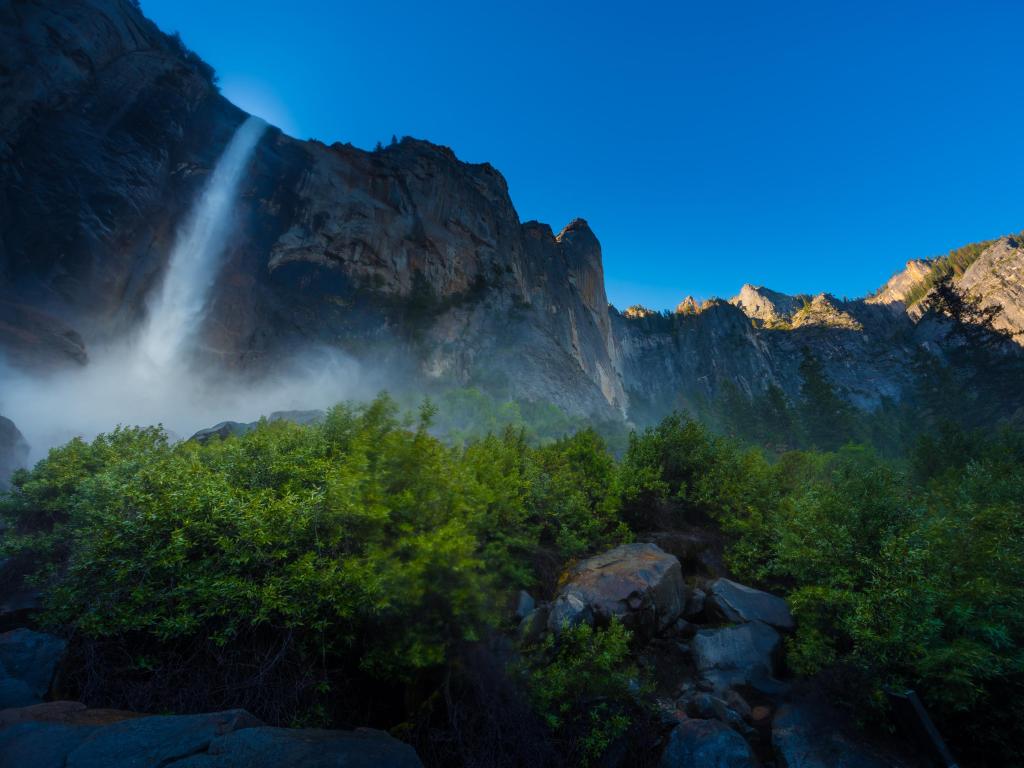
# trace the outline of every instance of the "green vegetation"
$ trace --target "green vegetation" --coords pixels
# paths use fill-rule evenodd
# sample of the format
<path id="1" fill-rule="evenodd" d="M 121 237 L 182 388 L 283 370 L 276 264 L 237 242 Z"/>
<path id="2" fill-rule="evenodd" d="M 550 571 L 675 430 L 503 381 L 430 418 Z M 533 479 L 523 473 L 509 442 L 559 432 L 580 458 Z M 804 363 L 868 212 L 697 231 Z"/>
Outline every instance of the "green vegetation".
<path id="1" fill-rule="evenodd" d="M 614 620 L 606 629 L 593 629 L 587 623 L 564 629 L 556 642 L 554 635 L 547 635 L 540 648 L 531 650 L 525 666 L 526 685 L 534 705 L 550 729 L 567 743 L 572 764 L 590 765 L 600 757 L 614 741 L 624 735 L 628 729 L 644 688 L 639 682 L 640 673 L 630 654 L 630 632 Z"/>
<path id="2" fill-rule="evenodd" d="M 245 706 L 278 723 L 345 723 L 353 716 L 390 727 L 442 708 L 452 729 L 461 706 L 450 681 L 483 679 L 467 659 L 506 629 L 510 596 L 522 586 L 548 598 L 569 561 L 655 530 L 719 529 L 728 563 L 739 579 L 787 595 L 799 624 L 786 653 L 791 671 L 832 682 L 865 721 L 883 716 L 885 687 L 914 687 L 962 754 L 981 749 L 1010 765 L 1024 732 L 1008 705 L 1024 694 L 1024 436 L 1015 432 L 972 433 L 949 424 L 917 439 L 916 448 L 890 459 L 863 445 L 842 445 L 836 429 L 868 435 L 874 422 L 860 421 L 834 394 L 813 358 L 806 358 L 804 399 L 792 407 L 778 390 L 765 395 L 773 407 L 758 424 L 788 434 L 767 452 L 675 413 L 629 438 L 618 459 L 595 430 L 528 436 L 519 414 L 495 420 L 489 433 L 471 437 L 468 424 L 451 425 L 449 442 L 431 434 L 437 409 L 427 401 L 416 416 L 404 416 L 386 395 L 366 405 L 340 404 L 320 426 L 262 423 L 253 432 L 219 441 L 170 444 L 161 428 L 121 428 L 92 442 L 72 441 L 14 480 L 13 492 L 0 503 L 7 526 L 5 553 L 32 564 L 46 596 L 47 625 L 75 639 L 87 687 L 102 678 L 109 704 L 153 710 Z M 498 654 L 496 679 L 521 690 L 528 711 L 566 760 L 592 762 L 645 715 L 643 676 L 622 626 L 573 628 L 521 651 L 519 663 Z M 173 672 L 186 664 L 200 671 L 184 683 Z M 516 697 L 477 692 L 472 704 Z"/>

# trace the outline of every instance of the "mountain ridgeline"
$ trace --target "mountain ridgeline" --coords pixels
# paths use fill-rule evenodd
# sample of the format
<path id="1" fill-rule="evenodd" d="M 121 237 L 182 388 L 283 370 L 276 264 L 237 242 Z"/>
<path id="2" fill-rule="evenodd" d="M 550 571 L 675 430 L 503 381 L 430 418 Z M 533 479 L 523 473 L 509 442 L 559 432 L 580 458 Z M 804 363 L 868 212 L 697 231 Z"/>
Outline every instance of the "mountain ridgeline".
<path id="1" fill-rule="evenodd" d="M 806 396 L 808 361 L 845 404 L 865 412 L 909 402 L 936 407 L 936 377 L 953 377 L 960 393 L 979 401 L 978 424 L 1014 417 L 1023 389 L 1000 377 L 997 392 L 975 391 L 991 366 L 1016 370 L 1024 321 L 1024 244 L 1007 236 L 932 262 L 912 261 L 873 297 L 848 302 L 829 295 L 793 297 L 748 285 L 732 300 L 684 301 L 673 314 L 610 308 L 605 292 L 600 242 L 585 221 L 577 218 L 556 234 L 547 224 L 520 221 L 502 175 L 490 165 L 462 163 L 450 149 L 407 137 L 375 150 L 297 140 L 271 128 L 263 134 L 241 179 L 231 215 L 233 229 L 206 305 L 192 364 L 261 375 L 299 348 L 334 348 L 417 389 L 472 386 L 509 399 L 552 402 L 570 414 L 606 419 L 653 420 L 678 407 L 709 411 L 737 395 L 752 403 L 766 396 L 791 405 Z M 247 116 L 219 93 L 212 70 L 174 36 L 163 34 L 128 0 L 73 0 L 63 3 L 14 3 L 0 13 L 0 61 L 5 97 L 0 115 L 0 348 L 12 365 L 33 369 L 89 365 L 89 350 L 142 326 L 163 280 L 176 237 L 215 163 Z M 945 275 L 980 307 L 996 307 L 990 330 L 1001 337 L 984 358 L 967 354 L 953 322 L 927 307 L 932 289 Z"/>

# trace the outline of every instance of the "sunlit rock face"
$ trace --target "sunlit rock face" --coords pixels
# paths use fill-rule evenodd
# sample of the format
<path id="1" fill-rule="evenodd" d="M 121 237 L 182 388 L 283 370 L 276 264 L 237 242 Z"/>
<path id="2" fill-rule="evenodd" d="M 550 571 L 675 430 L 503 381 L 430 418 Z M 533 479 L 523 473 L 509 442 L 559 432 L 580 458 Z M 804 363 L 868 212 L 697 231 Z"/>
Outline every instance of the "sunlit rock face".
<path id="1" fill-rule="evenodd" d="M 1019 237 L 1006 237 L 998 240 L 981 254 L 978 258 L 964 273 L 959 281 L 959 286 L 973 296 L 978 298 L 982 306 L 998 305 L 1003 310 L 994 322 L 995 326 L 1011 333 L 1018 344 L 1024 345 L 1024 241 Z"/>

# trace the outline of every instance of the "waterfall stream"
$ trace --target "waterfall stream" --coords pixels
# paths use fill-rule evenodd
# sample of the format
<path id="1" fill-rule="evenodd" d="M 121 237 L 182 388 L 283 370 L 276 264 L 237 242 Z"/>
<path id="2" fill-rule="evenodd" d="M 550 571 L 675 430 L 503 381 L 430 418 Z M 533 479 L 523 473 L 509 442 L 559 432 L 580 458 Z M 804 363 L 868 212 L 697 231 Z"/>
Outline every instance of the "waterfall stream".
<path id="1" fill-rule="evenodd" d="M 178 235 L 168 261 L 167 271 L 157 296 L 150 300 L 149 316 L 139 337 L 138 346 L 141 362 L 163 368 L 179 360 L 198 331 L 210 294 L 220 270 L 223 253 L 231 232 L 231 219 L 238 188 L 253 152 L 267 125 L 259 118 L 250 116 L 237 130 L 218 161 L 216 166 Z"/>

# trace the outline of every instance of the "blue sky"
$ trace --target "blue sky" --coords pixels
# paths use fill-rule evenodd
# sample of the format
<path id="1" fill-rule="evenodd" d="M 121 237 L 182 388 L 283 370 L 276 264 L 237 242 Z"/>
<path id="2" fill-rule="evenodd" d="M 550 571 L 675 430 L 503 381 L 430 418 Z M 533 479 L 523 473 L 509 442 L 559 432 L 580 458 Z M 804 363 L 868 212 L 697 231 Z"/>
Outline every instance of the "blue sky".
<path id="1" fill-rule="evenodd" d="M 492 162 L 506 177 L 520 218 L 545 220 L 557 230 L 577 215 L 587 219 L 602 242 L 609 299 L 619 307 L 638 302 L 660 309 L 674 306 L 685 294 L 732 296 L 745 281 L 792 293 L 825 291 L 854 297 L 877 287 L 908 258 L 935 255 L 963 243 L 1024 229 L 1024 2 L 999 2 L 635 2 L 419 2 L 142 0 L 142 9 L 166 31 L 180 31 L 185 42 L 216 68 L 225 95 L 300 138 L 346 141 L 368 148 L 394 134 L 415 136 L 450 146 L 462 160 Z"/>

